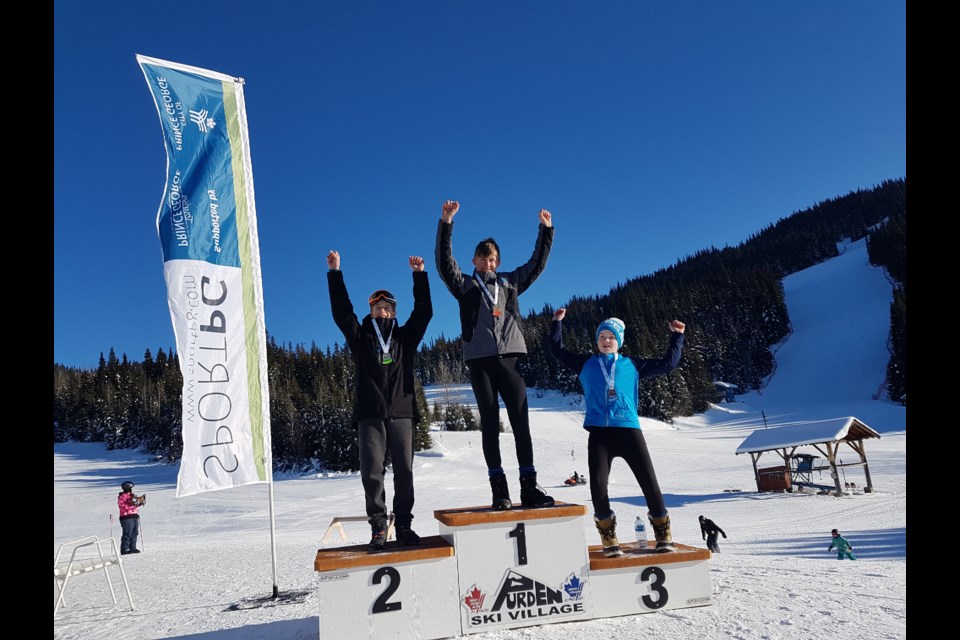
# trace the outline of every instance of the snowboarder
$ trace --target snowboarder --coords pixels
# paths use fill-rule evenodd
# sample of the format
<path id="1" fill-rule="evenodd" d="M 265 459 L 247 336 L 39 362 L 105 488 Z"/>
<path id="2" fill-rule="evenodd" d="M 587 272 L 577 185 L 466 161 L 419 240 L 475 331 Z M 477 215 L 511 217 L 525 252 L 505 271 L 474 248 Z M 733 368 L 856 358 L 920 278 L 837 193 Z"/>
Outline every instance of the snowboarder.
<path id="1" fill-rule="evenodd" d="M 832 529 L 831 534 L 833 539 L 831 543 L 828 547 L 828 551 L 833 550 L 835 546 L 837 550 L 837 559 L 842 561 L 845 557 L 851 560 L 857 560 L 853 553 L 853 548 L 849 541 L 842 536 L 837 529 Z"/>
<path id="2" fill-rule="evenodd" d="M 526 385 L 518 369 L 518 362 L 527 352 L 523 335 L 519 296 L 533 284 L 545 268 L 554 237 L 551 212 L 540 209 L 538 235 L 532 256 L 527 263 L 512 271 L 498 271 L 501 263 L 500 248 L 492 237 L 482 240 L 475 248 L 472 274 L 465 276 L 453 256 L 452 243 L 453 219 L 459 209 L 459 202 L 447 200 L 442 205 L 436 241 L 436 258 L 438 273 L 459 304 L 463 358 L 468 368 L 480 415 L 483 452 L 492 492 L 492 508 L 496 510 L 510 509 L 513 505 L 500 454 L 499 396 L 504 402 L 514 437 L 519 471 L 521 505 L 526 508 L 552 507 L 555 501 L 538 486 L 529 421 Z"/>
<path id="3" fill-rule="evenodd" d="M 726 533 L 710 519 L 706 518 L 700 514 L 699 520 L 702 536 L 707 543 L 707 547 L 711 552 L 720 553 L 717 535 L 721 534 L 725 540 L 727 537 Z"/>
<path id="4" fill-rule="evenodd" d="M 621 357 L 618 352 L 623 345 L 625 326 L 619 318 L 609 318 L 598 325 L 595 337 L 599 355 L 570 353 L 562 347 L 562 322 L 567 310 L 561 307 L 554 314 L 550 329 L 551 353 L 578 375 L 583 389 L 586 408 L 583 428 L 588 431 L 588 459 L 591 497 L 594 510 L 594 519 L 602 541 L 604 556 L 623 556 L 616 534 L 616 516 L 610 506 L 608 482 L 612 462 L 615 457 L 622 457 L 631 469 L 642 491 L 648 507 L 648 517 L 655 533 L 657 552 L 671 552 L 676 550 L 672 540 L 669 516 L 642 431 L 638 415 L 638 383 L 642 379 L 667 373 L 678 366 L 684 341 L 685 324 L 677 320 L 670 321 L 671 340 L 666 352 L 661 359 L 644 359 L 631 356 Z"/>
<path id="5" fill-rule="evenodd" d="M 412 270 L 414 303 L 410 316 L 405 324 L 399 326 L 396 319 L 396 298 L 387 290 L 376 290 L 369 298 L 370 313 L 358 322 L 344 282 L 340 254 L 331 250 L 327 256 L 329 293 L 333 317 L 344 336 L 356 363 L 354 422 L 357 426 L 361 478 L 365 496 L 366 511 L 372 533 L 369 548 L 372 553 L 385 548 L 388 520 L 384 482 L 386 453 L 389 448 L 392 462 L 394 493 L 393 502 L 397 542 L 414 547 L 422 542 L 412 528 L 414 498 L 413 477 L 413 451 L 414 429 L 420 418 L 416 404 L 414 358 L 432 315 L 432 305 L 427 274 L 421 256 L 409 256 L 409 265 Z"/>
<path id="6" fill-rule="evenodd" d="M 140 526 L 140 518 L 138 508 L 145 505 L 145 495 L 136 496 L 132 491 L 134 483 L 130 481 L 124 481 L 121 486 L 122 490 L 118 495 L 119 518 L 121 527 L 121 542 L 120 551 L 122 555 L 142 553 L 137 547 L 137 542 Z"/>

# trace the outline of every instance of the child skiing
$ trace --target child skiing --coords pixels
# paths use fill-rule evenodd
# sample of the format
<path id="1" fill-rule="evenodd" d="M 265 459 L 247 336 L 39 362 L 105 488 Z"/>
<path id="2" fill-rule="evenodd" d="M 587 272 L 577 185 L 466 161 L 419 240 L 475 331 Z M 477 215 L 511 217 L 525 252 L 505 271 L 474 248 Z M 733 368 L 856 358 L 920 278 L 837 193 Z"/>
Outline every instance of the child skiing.
<path id="1" fill-rule="evenodd" d="M 121 544 L 120 551 L 122 555 L 142 553 L 137 547 L 140 519 L 138 508 L 145 505 L 145 494 L 138 496 L 132 493 L 132 489 L 135 485 L 130 481 L 124 481 L 121 486 L 122 490 L 118 495 L 119 518 L 121 527 Z"/>
<path id="2" fill-rule="evenodd" d="M 622 357 L 617 353 L 623 345 L 625 326 L 619 318 L 609 318 L 601 323 L 595 333 L 599 355 L 570 353 L 562 347 L 562 322 L 567 310 L 561 307 L 554 314 L 550 331 L 551 351 L 561 362 L 578 374 L 583 389 L 586 408 L 583 428 L 589 432 L 588 447 L 589 480 L 595 523 L 600 534 L 604 556 L 623 556 L 616 534 L 616 516 L 611 508 L 608 493 L 608 477 L 614 457 L 622 457 L 630 467 L 642 491 L 648 507 L 648 517 L 655 533 L 657 553 L 675 551 L 671 535 L 670 520 L 641 428 L 638 416 L 638 384 L 641 379 L 667 373 L 678 366 L 684 341 L 685 324 L 677 320 L 670 321 L 671 339 L 667 351 L 661 359 L 644 359 L 631 356 Z"/>
<path id="3" fill-rule="evenodd" d="M 706 518 L 700 514 L 699 520 L 702 536 L 707 543 L 707 547 L 711 552 L 720 553 L 717 535 L 721 533 L 725 540 L 727 537 L 726 533 L 710 519 Z"/>
<path id="4" fill-rule="evenodd" d="M 831 534 L 833 538 L 832 542 L 828 547 L 828 551 L 832 550 L 836 547 L 838 560 L 842 560 L 845 558 L 852 560 L 858 559 L 853 554 L 853 546 L 841 535 L 837 529 L 832 529 Z"/>
<path id="5" fill-rule="evenodd" d="M 331 251 L 327 256 L 329 293 L 333 318 L 343 334 L 356 363 L 354 420 L 357 425 L 361 475 L 367 513 L 372 532 L 369 548 L 372 553 L 385 548 L 388 520 L 384 483 L 386 454 L 389 447 L 393 467 L 394 485 L 393 509 L 396 519 L 396 539 L 402 545 L 415 546 L 421 543 L 420 537 L 411 529 L 414 500 L 413 475 L 413 450 L 414 428 L 419 420 L 416 404 L 414 358 L 433 313 L 427 274 L 421 256 L 409 256 L 409 264 L 413 273 L 414 307 L 406 323 L 398 326 L 396 318 L 396 298 L 387 290 L 378 290 L 369 297 L 370 313 L 358 321 L 344 283 L 339 252 Z"/>
<path id="6" fill-rule="evenodd" d="M 505 405 L 515 441 L 519 468 L 522 506 L 527 508 L 552 507 L 555 501 L 538 487 L 529 423 L 526 386 L 517 368 L 519 359 L 526 354 L 518 297 L 533 284 L 545 268 L 554 237 L 551 213 L 543 208 L 539 213 L 539 231 L 533 254 L 528 262 L 513 271 L 497 272 L 501 262 L 499 247 L 491 237 L 481 241 L 475 249 L 472 275 L 464 275 L 452 254 L 453 219 L 459 209 L 459 202 L 447 200 L 442 206 L 436 242 L 437 269 L 447 287 L 459 303 L 463 357 L 468 368 L 480 415 L 483 451 L 492 493 L 492 509 L 499 510 L 512 508 L 508 484 L 502 465 L 499 441 L 499 396 Z"/>

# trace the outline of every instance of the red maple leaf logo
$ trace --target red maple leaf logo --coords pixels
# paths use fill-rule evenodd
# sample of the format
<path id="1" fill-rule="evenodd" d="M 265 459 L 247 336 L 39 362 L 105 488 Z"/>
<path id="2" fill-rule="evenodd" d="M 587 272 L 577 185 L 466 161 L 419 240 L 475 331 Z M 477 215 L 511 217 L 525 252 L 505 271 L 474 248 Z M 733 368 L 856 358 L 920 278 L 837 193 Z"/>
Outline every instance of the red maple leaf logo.
<path id="1" fill-rule="evenodd" d="M 479 613 L 482 608 L 485 596 L 474 584 L 472 588 L 463 599 L 464 603 L 472 613 Z"/>

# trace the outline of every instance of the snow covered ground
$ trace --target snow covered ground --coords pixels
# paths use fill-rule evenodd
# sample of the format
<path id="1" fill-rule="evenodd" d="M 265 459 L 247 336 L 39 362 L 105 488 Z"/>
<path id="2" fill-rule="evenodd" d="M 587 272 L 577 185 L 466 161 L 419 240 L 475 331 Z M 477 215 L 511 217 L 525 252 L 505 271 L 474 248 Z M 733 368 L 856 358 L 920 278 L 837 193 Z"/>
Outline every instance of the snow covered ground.
<path id="1" fill-rule="evenodd" d="M 890 287 L 880 270 L 868 266 L 862 241 L 848 246 L 842 256 L 787 278 L 784 283 L 794 332 L 777 351 L 778 370 L 761 393 L 748 394 L 672 425 L 642 420 L 677 542 L 703 547 L 697 517 L 702 514 L 714 520 L 729 536 L 709 562 L 714 601 L 711 606 L 474 634 L 477 640 L 617 638 L 691 638 L 876 640 L 906 638 L 906 410 L 874 396 L 884 376 Z M 115 500 L 121 482 L 130 479 L 149 500 L 142 510 L 142 554 L 123 557 L 136 609 L 112 605 L 101 575 L 80 576 L 70 587 L 68 602 L 54 620 L 54 637 L 60 640 L 189 638 L 206 640 L 315 639 L 319 634 L 319 606 L 313 562 L 318 549 L 337 545 L 320 541 L 333 517 L 364 514 L 362 487 L 357 473 L 277 478 L 274 484 L 277 581 L 284 604 L 252 606 L 273 591 L 268 486 L 255 485 L 175 499 L 177 467 L 155 463 L 133 451 L 107 451 L 101 443 L 67 443 L 54 446 L 54 545 L 89 535 L 119 537 Z M 875 492 L 843 495 L 756 493 L 750 456 L 733 453 L 754 429 L 770 428 L 853 414 L 883 436 L 865 442 Z M 439 533 L 433 511 L 486 503 L 490 499 L 478 432 L 434 432 L 434 448 L 415 456 L 415 528 L 423 536 Z M 556 499 L 590 506 L 588 486 L 563 487 L 563 480 L 575 470 L 587 473 L 586 439 L 578 397 L 530 389 L 530 413 L 539 481 Z M 616 461 L 610 478 L 611 503 L 624 525 L 646 511 L 642 495 L 624 462 Z M 859 561 L 839 561 L 828 549 L 831 528 L 839 528 L 852 543 Z M 519 495 L 512 435 L 501 434 L 501 447 L 513 494 Z M 352 545 L 368 542 L 369 530 L 364 522 L 344 525 Z M 860 467 L 847 467 L 842 480 L 861 487 L 866 483 Z M 588 544 L 600 542 L 591 521 L 583 519 Z M 470 388 L 453 389 L 472 404 Z"/>

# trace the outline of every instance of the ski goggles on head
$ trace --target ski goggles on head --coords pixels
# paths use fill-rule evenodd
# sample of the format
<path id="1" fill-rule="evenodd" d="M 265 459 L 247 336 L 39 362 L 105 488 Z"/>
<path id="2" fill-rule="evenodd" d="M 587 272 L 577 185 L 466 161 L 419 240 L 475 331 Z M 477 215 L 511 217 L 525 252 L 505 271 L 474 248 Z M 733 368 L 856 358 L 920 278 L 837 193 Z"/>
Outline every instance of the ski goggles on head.
<path id="1" fill-rule="evenodd" d="M 386 290 L 379 290 L 370 295 L 368 302 L 370 306 L 372 306 L 382 300 L 392 305 L 396 305 L 396 300 L 392 293 Z"/>

